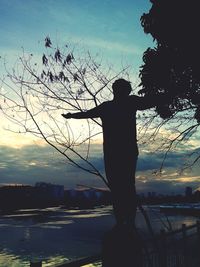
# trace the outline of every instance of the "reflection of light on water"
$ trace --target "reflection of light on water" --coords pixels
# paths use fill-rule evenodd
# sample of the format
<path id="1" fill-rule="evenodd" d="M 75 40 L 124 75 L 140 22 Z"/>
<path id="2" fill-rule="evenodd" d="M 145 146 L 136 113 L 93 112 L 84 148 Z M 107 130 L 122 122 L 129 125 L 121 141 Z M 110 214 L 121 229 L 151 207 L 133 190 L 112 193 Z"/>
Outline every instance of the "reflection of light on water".
<path id="1" fill-rule="evenodd" d="M 42 266 L 47 267 L 54 266 L 54 265 L 66 263 L 67 259 L 68 260 L 66 257 L 60 256 L 58 255 L 58 256 L 53 257 L 47 260 L 42 261 Z"/>
<path id="2" fill-rule="evenodd" d="M 85 267 L 98 267 L 102 266 L 101 262 L 98 262 L 96 263 L 84 265 L 82 266 Z"/>
<path id="3" fill-rule="evenodd" d="M 71 220 L 67 220 L 69 221 L 62 221 L 48 222 L 41 225 L 65 225 L 73 223 L 73 221 Z"/>
<path id="4" fill-rule="evenodd" d="M 47 225 L 49 224 L 45 225 L 46 224 L 38 226 L 41 228 L 54 229 L 62 229 L 62 227 L 61 226 Z"/>
<path id="5" fill-rule="evenodd" d="M 66 210 L 66 215 L 62 216 L 63 217 L 68 218 L 66 217 L 77 218 L 94 218 L 104 216 L 110 215 L 112 209 L 111 206 L 107 206 L 109 207 L 101 207 L 93 209 L 82 210 L 76 209 L 78 210 Z"/>
<path id="6" fill-rule="evenodd" d="M 103 216 L 104 216 L 108 215 L 106 213 L 104 214 L 105 213 L 97 214 L 99 213 L 93 214 L 87 213 L 89 214 L 84 214 L 74 215 L 73 218 L 95 218 Z"/>
<path id="7" fill-rule="evenodd" d="M 58 207 L 50 207 L 42 209 L 39 211 L 57 211 L 58 209 Z"/>
<path id="8" fill-rule="evenodd" d="M 11 250 L 0 252 L 0 267 L 30 267 L 30 259 L 42 260 L 42 266 L 47 267 L 54 266 L 58 264 L 62 264 L 73 259 L 96 253 L 100 246 L 102 235 L 105 231 L 113 226 L 114 222 L 113 216 L 110 216 L 111 212 L 111 207 L 100 207 L 86 210 L 74 209 L 69 210 L 65 208 L 54 207 L 49 209 L 27 210 L 8 215 L 11 217 L 0 217 L 0 231 L 1 237 L 0 248 L 8 248 Z M 167 221 L 160 212 L 155 206 L 148 210 L 146 209 L 154 229 L 159 231 L 162 226 L 160 219 Z M 174 229 L 180 227 L 182 223 L 191 224 L 196 222 L 195 218 L 183 216 L 168 216 Z M 146 224 L 143 216 L 139 210 L 137 213 L 137 224 L 140 230 L 144 230 L 144 236 L 147 236 Z M 85 267 L 100 267 L 100 263 L 85 265 Z M 14 256 L 15 252 L 20 257 Z"/>
<path id="9" fill-rule="evenodd" d="M 11 225 L 9 224 L 0 224 L 0 227 L 3 227 L 1 228 L 6 227 L 11 227 Z"/>
<path id="10" fill-rule="evenodd" d="M 0 254 L 0 266 L 3 267 L 20 267 L 29 266 L 30 264 L 27 260 L 26 262 L 23 258 L 23 261 L 18 257 L 14 255 L 13 255 L 5 250 L 3 250 Z"/>
<path id="11" fill-rule="evenodd" d="M 4 228 L 3 227 L 17 228 L 22 228 L 25 226 L 21 225 L 16 225 L 18 224 L 14 225 L 10 224 L 11 223 L 5 224 L 1 224 L 0 222 L 0 227 Z"/>
<path id="12" fill-rule="evenodd" d="M 73 223 L 73 222 L 74 221 L 70 220 L 65 221 L 67 220 L 63 221 L 56 221 L 43 223 L 37 224 L 33 227 L 47 228 L 52 229 L 60 229 L 63 227 L 61 226 L 67 225 Z"/>
<path id="13" fill-rule="evenodd" d="M 0 254 L 0 266 L 3 267 L 28 267 L 30 266 L 30 262 L 31 260 L 34 262 L 36 259 L 25 260 L 23 259 L 19 259 L 21 258 L 17 256 L 10 253 L 6 250 L 3 250 Z M 66 257 L 60 256 L 59 255 L 48 259 L 44 259 L 40 261 L 42 261 L 42 266 L 47 267 L 54 266 L 58 264 L 62 264 L 66 262 L 67 262 L 68 259 Z M 38 257 L 37 257 L 37 261 L 39 261 Z M 40 258 L 42 259 L 42 257 Z"/>
<path id="14" fill-rule="evenodd" d="M 152 225 L 153 229 L 155 233 L 158 232 L 162 229 L 168 230 L 171 226 L 173 231 L 174 230 L 181 228 L 182 224 L 186 224 L 186 226 L 192 225 L 196 223 L 197 218 L 192 216 L 178 215 L 170 215 L 163 213 L 160 212 L 159 206 L 144 206 L 145 210 L 147 214 Z M 136 224 L 140 231 L 146 235 L 146 230 L 147 226 L 142 214 L 138 211 L 137 213 L 136 220 Z"/>
<path id="15" fill-rule="evenodd" d="M 31 213 L 27 214 L 29 213 L 24 214 L 20 214 L 22 213 L 18 214 L 4 215 L 1 217 L 6 218 L 13 218 L 17 217 L 15 218 L 20 217 L 18 218 L 23 217 L 30 217 L 39 215 L 34 213 Z"/>

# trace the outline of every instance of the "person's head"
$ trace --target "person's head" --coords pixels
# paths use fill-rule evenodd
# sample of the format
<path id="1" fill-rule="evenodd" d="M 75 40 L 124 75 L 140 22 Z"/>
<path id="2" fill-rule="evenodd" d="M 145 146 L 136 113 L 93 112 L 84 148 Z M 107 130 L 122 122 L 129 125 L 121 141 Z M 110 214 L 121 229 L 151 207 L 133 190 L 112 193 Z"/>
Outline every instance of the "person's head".
<path id="1" fill-rule="evenodd" d="M 118 98 L 116 99 L 127 97 L 130 93 L 132 89 L 131 87 L 131 83 L 130 82 L 126 80 L 121 78 L 121 79 L 116 80 L 112 85 L 113 92 L 114 96 L 114 98 Z"/>

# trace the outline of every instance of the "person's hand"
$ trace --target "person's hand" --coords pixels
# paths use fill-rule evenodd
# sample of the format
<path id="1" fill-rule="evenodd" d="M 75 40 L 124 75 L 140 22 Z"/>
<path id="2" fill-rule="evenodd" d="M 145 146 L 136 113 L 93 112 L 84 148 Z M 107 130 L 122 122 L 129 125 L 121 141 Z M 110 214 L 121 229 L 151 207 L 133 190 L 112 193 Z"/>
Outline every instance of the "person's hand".
<path id="1" fill-rule="evenodd" d="M 70 113 L 66 113 L 68 114 L 61 114 L 64 118 L 68 119 L 72 118 L 72 114 Z"/>

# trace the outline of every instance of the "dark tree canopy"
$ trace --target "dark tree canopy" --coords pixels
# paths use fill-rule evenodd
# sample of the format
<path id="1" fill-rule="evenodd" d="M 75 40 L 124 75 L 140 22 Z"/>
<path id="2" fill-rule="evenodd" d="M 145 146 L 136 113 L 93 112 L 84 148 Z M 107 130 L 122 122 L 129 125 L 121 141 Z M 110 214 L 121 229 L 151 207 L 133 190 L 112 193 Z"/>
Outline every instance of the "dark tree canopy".
<path id="1" fill-rule="evenodd" d="M 140 92 L 145 95 L 153 95 L 161 93 L 168 93 L 174 96 L 173 100 L 170 104 L 163 107 L 158 107 L 157 111 L 160 116 L 164 118 L 169 118 L 176 112 L 190 109 L 198 123 L 200 122 L 200 52 L 199 23 L 199 3 L 195 0 L 151 0 L 152 6 L 149 12 L 141 17 L 141 22 L 146 34 L 150 33 L 156 42 L 155 48 L 148 48 L 145 52 L 143 58 L 144 63 L 141 67 L 140 74 L 142 89 Z"/>

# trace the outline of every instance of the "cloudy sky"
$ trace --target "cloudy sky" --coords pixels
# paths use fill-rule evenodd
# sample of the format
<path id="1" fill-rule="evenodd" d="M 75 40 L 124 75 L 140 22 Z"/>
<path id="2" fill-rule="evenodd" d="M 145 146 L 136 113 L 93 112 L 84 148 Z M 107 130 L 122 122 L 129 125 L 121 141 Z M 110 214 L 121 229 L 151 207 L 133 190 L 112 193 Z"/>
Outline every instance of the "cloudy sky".
<path id="1" fill-rule="evenodd" d="M 136 76 L 142 61 L 142 54 L 149 46 L 153 46 L 151 36 L 145 35 L 140 24 L 140 16 L 149 10 L 150 6 L 149 0 L 126 0 L 122 1 L 114 0 L 42 0 L 1 0 L 0 7 L 0 33 L 1 37 L 0 48 L 1 58 L 6 60 L 12 66 L 21 53 L 22 49 L 39 57 L 41 56 L 45 37 L 50 36 L 52 40 L 60 45 L 68 43 L 81 45 L 93 52 L 98 52 L 115 65 L 119 65 L 124 62 L 132 67 Z M 67 187 L 73 187 L 78 183 L 98 186 L 102 186 L 101 180 L 67 164 L 65 160 L 43 142 L 30 135 L 23 136 L 4 130 L 12 127 L 2 116 L 0 132 L 0 184 L 15 183 L 35 184 L 35 182 L 42 181 L 63 184 Z M 165 171 L 162 177 L 153 175 L 154 171 L 159 168 L 163 154 L 150 153 L 150 151 L 142 152 L 138 163 L 137 184 L 139 191 L 152 191 L 168 193 L 184 192 L 185 186 L 191 186 L 195 189 L 199 187 L 199 171 L 197 166 L 193 169 L 181 174 L 178 171 L 185 156 L 184 152 L 188 152 L 188 147 L 180 153 L 169 153 L 165 166 Z M 103 173 L 103 165 L 101 144 L 96 144 L 91 147 L 91 159 Z M 4 73 L 4 68 L 2 63 L 0 69 L 2 78 Z"/>

